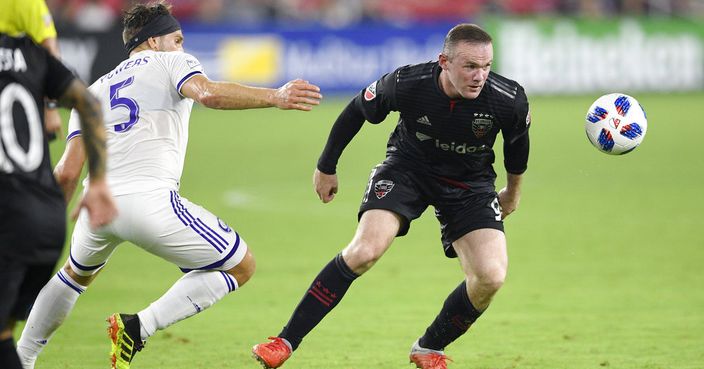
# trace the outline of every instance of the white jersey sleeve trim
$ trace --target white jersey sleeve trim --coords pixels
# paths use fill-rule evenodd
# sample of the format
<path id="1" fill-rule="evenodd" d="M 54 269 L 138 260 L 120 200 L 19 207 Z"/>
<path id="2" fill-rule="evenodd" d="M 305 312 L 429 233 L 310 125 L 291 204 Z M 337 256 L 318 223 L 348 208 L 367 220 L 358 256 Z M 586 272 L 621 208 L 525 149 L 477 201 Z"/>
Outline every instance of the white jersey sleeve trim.
<path id="1" fill-rule="evenodd" d="M 66 141 L 67 142 L 76 137 L 83 134 L 82 133 L 81 130 L 77 130 L 72 132 L 67 136 Z"/>
<path id="2" fill-rule="evenodd" d="M 181 92 L 182 85 L 193 77 L 198 74 L 203 74 L 203 72 L 201 71 L 192 71 L 185 76 L 178 82 L 177 87 L 177 91 L 181 96 L 185 97 Z"/>
<path id="3" fill-rule="evenodd" d="M 76 110 L 72 109 L 70 113 L 67 132 L 70 132 L 66 138 L 66 142 L 70 141 L 73 138 L 81 134 L 80 119 L 78 114 Z"/>
<path id="4" fill-rule="evenodd" d="M 183 97 L 181 91 L 182 85 L 195 75 L 204 73 L 202 65 L 198 59 L 191 55 L 183 52 L 171 52 L 155 53 L 162 61 L 167 73 L 168 73 L 171 85 L 176 91 L 179 96 Z"/>

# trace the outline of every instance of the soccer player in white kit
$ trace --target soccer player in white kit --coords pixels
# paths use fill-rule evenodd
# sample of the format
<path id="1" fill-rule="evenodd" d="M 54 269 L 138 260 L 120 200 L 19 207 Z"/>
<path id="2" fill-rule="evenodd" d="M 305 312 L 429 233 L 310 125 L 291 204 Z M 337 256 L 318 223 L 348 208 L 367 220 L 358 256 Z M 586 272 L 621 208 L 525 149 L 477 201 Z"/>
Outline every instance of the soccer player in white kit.
<path id="1" fill-rule="evenodd" d="M 160 3 L 155 5 L 138 5 L 125 13 L 123 38 L 130 57 L 90 86 L 90 90 L 100 101 L 104 110 L 108 147 L 107 179 L 119 211 L 118 217 L 109 225 L 93 230 L 84 211 L 79 217 L 72 236 L 69 260 L 39 293 L 17 346 L 19 356 L 25 369 L 33 368 L 37 357 L 54 332 L 71 311 L 75 303 L 120 243 L 128 241 L 180 267 L 186 273 L 164 295 L 136 314 L 114 314 L 108 318 L 113 368 L 126 369 L 147 338 L 159 330 L 202 311 L 247 282 L 254 272 L 255 264 L 251 251 L 240 235 L 214 214 L 180 196 L 178 190 L 186 152 L 189 118 L 194 100 L 210 108 L 223 109 L 274 107 L 308 111 L 322 99 L 318 87 L 302 80 L 294 80 L 277 89 L 255 88 L 233 83 L 211 81 L 206 77 L 199 61 L 183 51 L 183 35 L 168 6 Z M 67 147 L 54 172 L 69 201 L 72 196 L 85 159 L 77 115 L 71 114 Z"/>

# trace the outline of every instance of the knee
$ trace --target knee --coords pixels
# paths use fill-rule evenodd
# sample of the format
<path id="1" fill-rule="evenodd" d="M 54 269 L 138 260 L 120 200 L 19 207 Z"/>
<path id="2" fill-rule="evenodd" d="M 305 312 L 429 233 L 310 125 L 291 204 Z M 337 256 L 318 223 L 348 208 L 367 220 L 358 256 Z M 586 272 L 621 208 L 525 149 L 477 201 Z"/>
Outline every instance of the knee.
<path id="1" fill-rule="evenodd" d="M 242 286 L 250 280 L 254 274 L 256 269 L 256 263 L 253 258 L 244 264 L 242 269 L 235 277 L 238 282 L 238 286 Z"/>
<path id="2" fill-rule="evenodd" d="M 506 276 L 506 268 L 500 267 L 495 267 L 483 270 L 482 272 L 477 274 L 476 279 L 477 283 L 482 290 L 488 293 L 492 294 L 496 292 L 503 286 Z"/>
<path id="3" fill-rule="evenodd" d="M 374 241 L 362 239 L 355 239 L 343 252 L 343 256 L 345 261 L 354 272 L 359 275 L 369 270 L 381 257 L 386 249 L 385 245 L 381 245 Z"/>
<path id="4" fill-rule="evenodd" d="M 248 250 L 244 258 L 238 265 L 231 269 L 226 271 L 235 278 L 239 287 L 243 286 L 243 285 L 249 281 L 254 274 L 256 269 L 256 262 L 254 257 L 250 250 Z"/>
<path id="5" fill-rule="evenodd" d="M 63 269 L 65 273 L 76 282 L 82 286 L 86 287 L 93 281 L 97 274 L 97 273 L 87 276 L 83 276 L 76 273 L 71 266 L 69 262 L 67 262 Z"/>

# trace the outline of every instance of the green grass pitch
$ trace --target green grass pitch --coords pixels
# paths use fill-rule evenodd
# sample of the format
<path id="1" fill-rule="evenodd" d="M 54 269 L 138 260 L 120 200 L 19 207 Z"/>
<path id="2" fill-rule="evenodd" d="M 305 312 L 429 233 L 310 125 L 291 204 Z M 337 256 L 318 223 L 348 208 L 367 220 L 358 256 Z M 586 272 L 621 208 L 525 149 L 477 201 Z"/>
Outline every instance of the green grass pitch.
<path id="1" fill-rule="evenodd" d="M 532 98 L 531 155 L 519 210 L 506 220 L 510 263 L 507 281 L 484 316 L 445 352 L 454 360 L 450 368 L 495 369 L 573 369 L 606 368 L 629 369 L 704 368 L 704 165 L 700 156 L 704 133 L 704 93 L 668 95 L 636 95 L 648 113 L 649 129 L 642 146 L 626 156 L 614 157 L 600 153 L 589 144 L 582 129 L 586 109 L 597 96 Z M 332 204 L 320 204 L 311 186 L 312 172 L 331 125 L 347 101 L 331 99 L 310 113 L 263 110 L 224 112 L 195 108 L 191 120 L 189 151 L 180 193 L 223 218 L 244 237 L 257 258 L 258 271 L 249 283 L 205 312 L 156 334 L 133 362 L 133 368 L 259 368 L 250 357 L 251 346 L 279 332 L 313 277 L 351 238 L 356 226 L 356 213 L 371 167 L 383 159 L 385 144 L 398 116 L 394 115 L 378 126 L 366 125 L 344 153 L 339 166 L 340 192 Z M 463 278 L 457 260 L 446 259 L 441 252 L 438 226 L 431 210 L 413 224 L 410 234 L 397 240 L 382 260 L 352 286 L 342 303 L 310 334 L 284 368 L 327 369 L 408 368 L 408 348 L 432 320 L 446 296 Z M 107 367 L 109 346 L 104 319 L 113 312 L 137 312 L 159 297 L 181 274 L 178 268 L 125 243 L 86 293 L 41 356 L 35 369 L 90 369 Z M 502 158 L 497 158 L 498 186 L 504 185 Z M 51 144 L 57 160 L 62 143 Z"/>

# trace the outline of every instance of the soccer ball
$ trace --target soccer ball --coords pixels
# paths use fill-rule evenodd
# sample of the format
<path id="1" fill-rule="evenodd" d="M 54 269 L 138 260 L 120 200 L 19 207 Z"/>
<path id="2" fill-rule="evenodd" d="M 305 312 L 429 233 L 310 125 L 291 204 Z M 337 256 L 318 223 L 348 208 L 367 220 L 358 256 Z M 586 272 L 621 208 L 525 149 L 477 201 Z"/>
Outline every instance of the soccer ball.
<path id="1" fill-rule="evenodd" d="M 647 119 L 645 111 L 635 98 L 621 93 L 612 93 L 600 97 L 591 105 L 586 116 L 585 129 L 588 140 L 599 150 L 610 155 L 621 155 L 631 152 L 642 142 L 647 130 Z"/>

